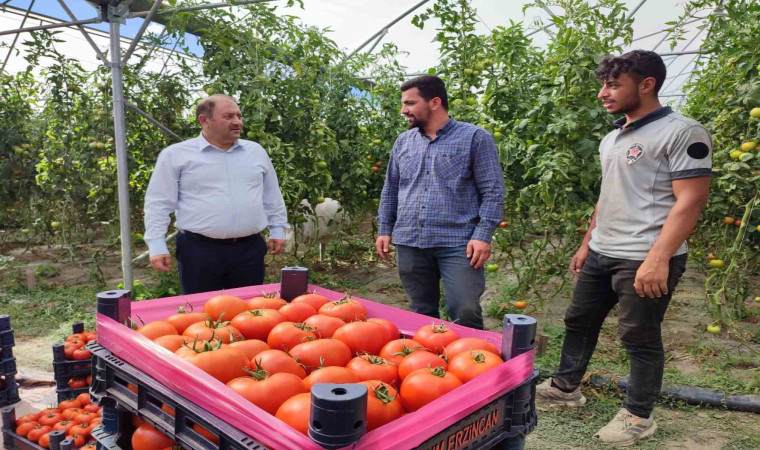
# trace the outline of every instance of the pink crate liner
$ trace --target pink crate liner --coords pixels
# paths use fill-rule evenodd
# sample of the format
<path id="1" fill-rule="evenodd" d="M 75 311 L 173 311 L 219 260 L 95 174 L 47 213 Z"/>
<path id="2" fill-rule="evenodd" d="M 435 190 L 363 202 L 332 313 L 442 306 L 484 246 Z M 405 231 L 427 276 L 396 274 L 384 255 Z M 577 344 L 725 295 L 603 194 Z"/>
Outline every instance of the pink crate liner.
<path id="1" fill-rule="evenodd" d="M 219 418 L 228 418 L 229 423 L 265 446 L 275 449 L 317 449 L 322 448 L 310 439 L 278 419 L 255 406 L 214 378 L 141 335 L 105 316 L 97 314 L 98 342 L 126 362 L 134 366 L 180 395 Z M 363 449 L 406 449 L 418 446 L 434 435 L 466 417 L 528 379 L 533 373 L 534 352 L 531 351 L 510 360 L 478 377 L 476 382 L 467 383 L 416 411 L 366 434 L 350 448 Z M 188 303 L 201 312 L 203 304 L 211 297 L 222 293 L 248 299 L 267 292 L 279 291 L 279 283 L 220 291 L 171 297 L 131 303 L 132 318 L 140 317 L 146 322 L 163 319 L 176 312 L 178 306 Z M 501 347 L 502 334 L 476 330 L 359 298 L 352 297 L 365 305 L 370 316 L 388 319 L 397 325 L 402 334 L 412 336 L 421 326 L 443 322 L 450 326 L 462 337 L 478 337 Z M 309 290 L 336 300 L 342 298 L 344 294 L 309 285 Z"/>

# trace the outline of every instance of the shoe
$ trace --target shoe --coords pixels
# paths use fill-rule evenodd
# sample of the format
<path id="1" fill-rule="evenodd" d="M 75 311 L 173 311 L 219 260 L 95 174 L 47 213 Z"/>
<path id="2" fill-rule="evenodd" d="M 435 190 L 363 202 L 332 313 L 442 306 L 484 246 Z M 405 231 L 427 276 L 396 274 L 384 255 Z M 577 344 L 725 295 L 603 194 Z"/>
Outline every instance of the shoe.
<path id="1" fill-rule="evenodd" d="M 569 393 L 564 392 L 557 388 L 551 385 L 553 378 L 549 378 L 536 387 L 536 400 L 538 405 L 546 409 L 553 407 L 557 407 L 574 408 L 582 406 L 586 403 L 586 399 L 581 393 L 580 388 L 577 388 L 573 391 Z"/>
<path id="2" fill-rule="evenodd" d="M 657 428 L 656 422 L 651 416 L 647 419 L 634 415 L 623 407 L 611 421 L 597 432 L 593 438 L 596 442 L 611 444 L 623 447 L 632 445 L 637 441 L 653 435 Z"/>

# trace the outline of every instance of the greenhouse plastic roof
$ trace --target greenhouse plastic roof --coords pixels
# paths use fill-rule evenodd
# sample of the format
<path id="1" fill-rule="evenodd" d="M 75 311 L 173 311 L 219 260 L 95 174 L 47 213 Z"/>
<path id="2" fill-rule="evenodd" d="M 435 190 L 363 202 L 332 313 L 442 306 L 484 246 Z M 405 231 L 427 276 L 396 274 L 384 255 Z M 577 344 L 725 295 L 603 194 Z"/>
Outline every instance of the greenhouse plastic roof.
<path id="1" fill-rule="evenodd" d="M 418 4 L 418 0 L 303 0 L 304 7 L 286 7 L 286 0 L 270 1 L 282 14 L 297 16 L 306 24 L 329 29 L 330 37 L 348 54 L 411 7 Z M 634 43 L 623 50 L 639 48 L 653 50 L 664 53 L 698 50 L 706 31 L 700 28 L 706 21 L 699 20 L 684 26 L 687 31 L 674 50 L 670 46 L 670 41 L 662 31 L 683 14 L 684 0 L 624 0 L 630 12 L 636 10 L 634 17 Z M 410 22 L 414 14 L 423 11 L 436 0 L 429 1 L 388 29 L 381 42 L 391 42 L 407 53 L 400 61 L 410 74 L 425 71 L 437 63 L 439 53 L 433 39 L 436 32 L 435 22 L 431 20 L 422 31 Z M 525 29 L 536 30 L 549 23 L 551 10 L 531 7 L 523 13 L 524 0 L 471 0 L 480 20 L 476 32 L 485 33 L 497 26 L 508 25 L 510 21 L 523 22 Z M 71 57 L 79 59 L 85 68 L 94 69 L 99 62 L 94 52 L 76 27 L 62 28 L 60 37 L 66 41 L 58 50 Z M 687 79 L 697 58 L 698 54 L 688 54 L 667 60 L 669 79 L 662 92 L 663 96 L 680 95 L 683 82 Z M 71 20 L 64 9 L 54 0 L 35 0 L 25 27 Z M 19 28 L 26 12 L 33 0 L 0 0 L 0 23 L 0 31 Z M 96 17 L 96 10 L 84 0 L 64 0 L 78 20 Z M 103 50 L 108 49 L 108 23 L 87 25 L 97 46 Z M 144 19 L 134 18 L 128 20 L 121 32 L 126 41 L 135 36 Z M 167 42 L 164 50 L 156 52 L 157 57 L 147 70 L 160 71 L 172 47 L 172 42 Z M 26 69 L 26 63 L 22 54 L 10 54 L 6 70 L 12 72 Z M 530 36 L 538 46 L 546 45 L 550 36 L 541 31 Z M 148 28 L 148 33 L 159 34 L 163 29 L 162 25 L 153 22 Z M 0 41 L 6 47 L 13 42 L 14 35 L 0 36 Z M 0 48 L 0 57 L 4 61 L 8 53 L 7 48 Z M 697 16 L 706 18 L 712 11 L 703 11 Z M 26 39 L 21 34 L 15 49 Z M 192 45 L 193 51 L 200 53 L 200 47 Z M 180 0 L 178 6 L 191 2 Z M 191 3 L 213 3 L 210 0 Z"/>

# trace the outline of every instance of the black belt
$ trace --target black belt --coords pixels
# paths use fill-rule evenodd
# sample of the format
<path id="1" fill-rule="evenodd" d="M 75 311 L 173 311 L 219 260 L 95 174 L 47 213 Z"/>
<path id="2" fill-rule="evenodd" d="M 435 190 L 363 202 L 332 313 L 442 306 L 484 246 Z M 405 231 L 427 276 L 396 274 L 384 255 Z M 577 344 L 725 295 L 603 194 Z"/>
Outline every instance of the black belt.
<path id="1" fill-rule="evenodd" d="M 204 235 L 184 230 L 181 230 L 180 233 L 181 233 L 195 239 L 200 240 L 218 243 L 241 243 L 250 241 L 255 239 L 261 235 L 258 233 L 247 236 L 232 238 L 223 239 L 219 239 L 208 237 Z"/>

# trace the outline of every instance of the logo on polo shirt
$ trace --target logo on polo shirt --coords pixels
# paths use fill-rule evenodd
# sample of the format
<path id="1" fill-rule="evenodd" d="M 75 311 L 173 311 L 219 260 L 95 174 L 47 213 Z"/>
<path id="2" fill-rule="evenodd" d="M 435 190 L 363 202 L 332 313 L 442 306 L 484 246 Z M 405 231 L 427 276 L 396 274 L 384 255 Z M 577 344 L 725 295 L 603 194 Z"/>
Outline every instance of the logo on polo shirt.
<path id="1" fill-rule="evenodd" d="M 627 163 L 630 165 L 634 163 L 643 156 L 644 152 L 643 146 L 639 143 L 635 143 L 630 146 L 626 153 Z"/>

